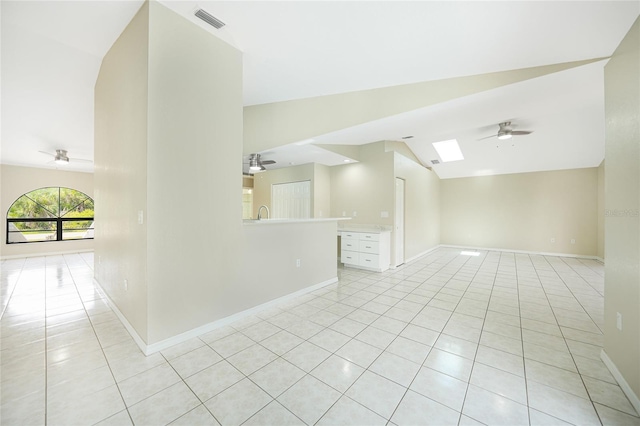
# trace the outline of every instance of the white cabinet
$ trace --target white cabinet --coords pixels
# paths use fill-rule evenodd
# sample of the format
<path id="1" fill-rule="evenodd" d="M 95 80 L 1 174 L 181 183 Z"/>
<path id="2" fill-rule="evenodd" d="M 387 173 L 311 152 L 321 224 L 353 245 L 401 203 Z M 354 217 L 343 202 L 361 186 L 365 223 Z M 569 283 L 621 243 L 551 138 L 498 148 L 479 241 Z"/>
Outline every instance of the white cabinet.
<path id="1" fill-rule="evenodd" d="M 375 233 L 343 231 L 341 233 L 341 262 L 347 266 L 365 269 L 380 272 L 387 270 L 390 265 L 390 232 Z"/>

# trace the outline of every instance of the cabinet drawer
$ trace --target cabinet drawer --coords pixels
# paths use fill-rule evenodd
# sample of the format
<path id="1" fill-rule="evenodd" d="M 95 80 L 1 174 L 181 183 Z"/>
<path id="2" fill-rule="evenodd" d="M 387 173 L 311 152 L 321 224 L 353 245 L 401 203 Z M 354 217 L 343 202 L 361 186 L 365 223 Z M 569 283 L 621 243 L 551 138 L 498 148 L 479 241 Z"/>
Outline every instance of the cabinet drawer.
<path id="1" fill-rule="evenodd" d="M 359 256 L 359 265 L 362 266 L 372 268 L 378 268 L 379 266 L 379 256 L 375 254 L 364 253 L 360 253 Z"/>
<path id="2" fill-rule="evenodd" d="M 348 251 L 342 250 L 341 255 L 341 262 L 345 264 L 359 265 L 359 258 L 360 254 L 358 252 Z"/>
<path id="3" fill-rule="evenodd" d="M 341 234 L 342 239 L 353 239 L 357 240 L 359 237 L 359 233 L 349 232 L 345 231 L 342 231 Z"/>
<path id="4" fill-rule="evenodd" d="M 375 241 L 371 241 L 361 240 L 360 239 L 358 248 L 359 247 L 358 251 L 366 253 L 377 254 L 379 254 L 379 242 Z"/>
<path id="5" fill-rule="evenodd" d="M 380 234 L 366 233 L 361 233 L 359 239 L 362 241 L 379 241 L 380 237 Z"/>
<path id="6" fill-rule="evenodd" d="M 350 239 L 345 239 L 344 236 L 341 240 L 341 251 L 359 251 L 359 242 L 358 240 Z"/>

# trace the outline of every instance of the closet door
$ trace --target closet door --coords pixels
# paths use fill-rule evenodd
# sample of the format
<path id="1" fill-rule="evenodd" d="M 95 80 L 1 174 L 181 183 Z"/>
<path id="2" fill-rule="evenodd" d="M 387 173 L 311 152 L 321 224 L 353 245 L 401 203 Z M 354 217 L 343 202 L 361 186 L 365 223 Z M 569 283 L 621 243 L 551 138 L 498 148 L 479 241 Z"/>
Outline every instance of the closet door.
<path id="1" fill-rule="evenodd" d="M 303 219 L 310 218 L 311 206 L 310 181 L 303 181 L 299 182 L 292 182 L 272 185 L 272 198 L 271 202 L 272 208 L 272 218 L 285 219 Z"/>

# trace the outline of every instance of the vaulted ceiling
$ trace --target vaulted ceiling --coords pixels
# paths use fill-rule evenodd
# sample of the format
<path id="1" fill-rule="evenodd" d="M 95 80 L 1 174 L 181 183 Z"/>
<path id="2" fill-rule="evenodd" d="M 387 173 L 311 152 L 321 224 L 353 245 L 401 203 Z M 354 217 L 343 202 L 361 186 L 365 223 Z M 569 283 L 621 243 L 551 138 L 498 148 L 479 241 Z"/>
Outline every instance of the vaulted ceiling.
<path id="1" fill-rule="evenodd" d="M 392 86 L 610 56 L 638 16 L 640 9 L 638 1 L 504 2 L 326 2 L 164 1 L 160 2 L 244 52 L 244 105 L 270 103 Z M 409 145 L 425 165 L 437 157 L 430 142 L 457 137 L 466 160 L 439 165 L 434 169 L 442 178 L 565 168 L 597 166 L 603 157 L 604 138 L 602 70 L 606 60 L 374 121 L 314 136 L 318 144 L 360 144 L 412 135 Z M 93 159 L 93 88 L 102 58 L 141 5 L 141 1 L 1 1 L 2 47 L 2 163 L 39 167 L 56 167 L 45 153 L 67 148 L 70 157 Z M 294 145 L 271 152 L 284 158 L 279 164 L 309 160 L 310 150 L 317 150 L 317 161 L 331 163 L 339 160 L 314 146 Z M 533 129 L 535 133 L 514 140 L 513 146 L 479 138 L 497 132 L 497 123 L 512 118 L 519 129 Z M 199 6 L 227 24 L 217 31 L 192 15 Z M 92 171 L 91 164 L 70 162 L 68 170 Z"/>

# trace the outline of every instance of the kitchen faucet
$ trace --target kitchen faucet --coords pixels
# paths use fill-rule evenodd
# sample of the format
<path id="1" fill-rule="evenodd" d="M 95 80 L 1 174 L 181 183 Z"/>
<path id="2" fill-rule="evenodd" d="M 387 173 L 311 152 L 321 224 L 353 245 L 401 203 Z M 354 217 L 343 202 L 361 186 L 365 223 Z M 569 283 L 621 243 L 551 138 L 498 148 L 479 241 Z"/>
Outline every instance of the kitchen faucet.
<path id="1" fill-rule="evenodd" d="M 267 217 L 265 218 L 269 219 L 270 211 L 269 213 L 269 209 L 266 205 L 262 205 L 259 207 L 258 214 L 258 220 L 260 220 L 262 219 L 261 212 L 263 208 L 266 209 L 267 215 Z"/>

